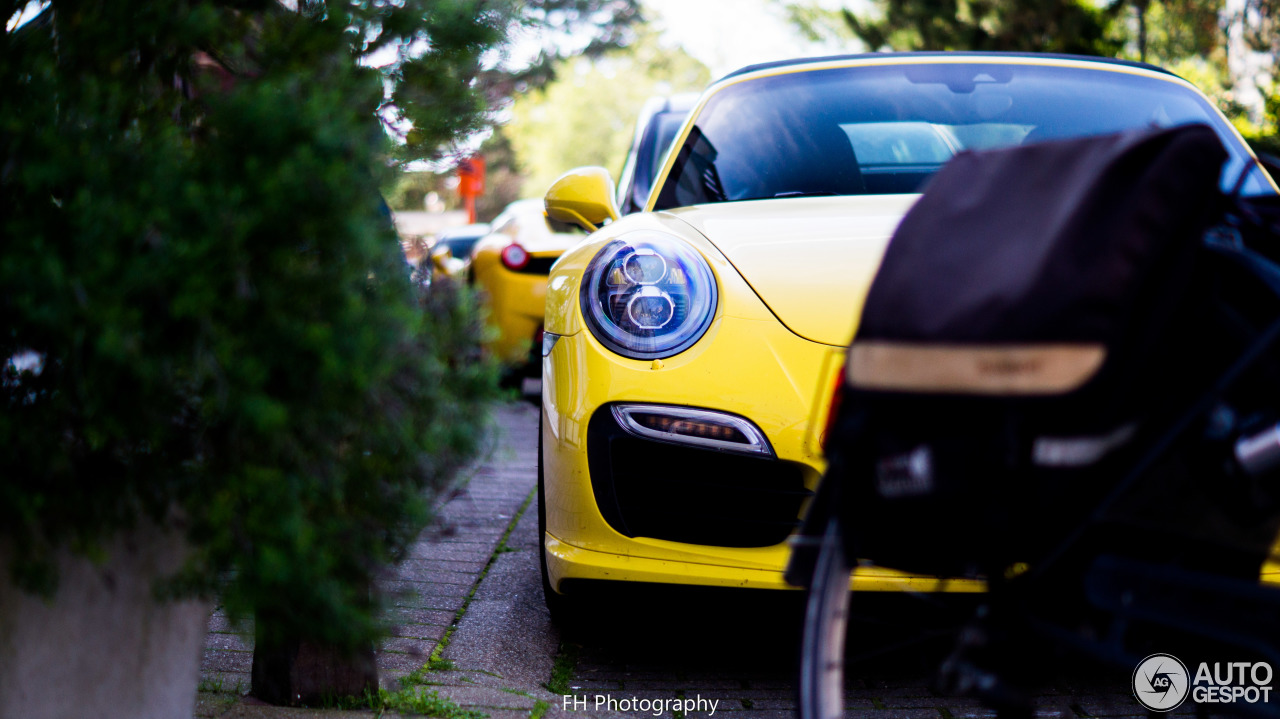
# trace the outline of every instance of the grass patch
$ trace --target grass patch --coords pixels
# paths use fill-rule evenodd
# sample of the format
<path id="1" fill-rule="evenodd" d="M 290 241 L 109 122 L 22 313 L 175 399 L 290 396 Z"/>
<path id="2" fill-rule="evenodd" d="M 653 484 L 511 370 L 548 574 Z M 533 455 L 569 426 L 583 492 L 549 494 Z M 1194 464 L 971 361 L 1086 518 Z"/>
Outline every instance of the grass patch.
<path id="1" fill-rule="evenodd" d="M 362 697 L 347 697 L 331 703 L 331 707 L 344 710 L 371 709 L 380 716 L 384 713 L 389 712 L 416 714 L 444 719 L 485 719 L 488 715 L 482 712 L 465 709 L 451 699 L 439 696 L 438 690 L 427 690 L 421 687 L 414 687 L 392 692 L 380 688 L 376 693 L 368 692 Z"/>
<path id="2" fill-rule="evenodd" d="M 534 695 L 528 692 L 521 690 L 503 687 L 500 687 L 499 690 L 503 692 L 528 698 L 535 698 Z"/>
<path id="3" fill-rule="evenodd" d="M 754 701 L 748 698 L 739 699 L 743 709 L 750 710 L 754 708 Z"/>
<path id="4" fill-rule="evenodd" d="M 450 660 L 440 658 L 432 656 L 434 657 L 429 658 L 426 667 L 429 671 L 451 671 L 456 669 L 456 664 Z"/>
<path id="5" fill-rule="evenodd" d="M 534 707 L 530 710 L 529 719 L 541 719 L 550 708 L 551 705 L 547 702 L 543 700 L 536 700 Z"/>
<path id="6" fill-rule="evenodd" d="M 455 663 L 450 660 L 439 658 L 434 656 L 429 658 L 425 664 L 399 680 L 401 687 L 407 689 L 416 686 L 431 684 L 427 677 L 430 672 L 441 671 L 452 671 L 456 669 Z"/>
<path id="7" fill-rule="evenodd" d="M 228 684 L 224 675 L 218 675 L 212 678 L 201 678 L 197 687 L 197 692 L 214 693 L 221 694 L 228 693 L 240 695 L 244 693 L 244 688 L 242 680 L 237 679 L 234 685 Z"/>
<path id="8" fill-rule="evenodd" d="M 567 695 L 571 693 L 570 684 L 575 675 L 580 647 L 570 642 L 561 640 L 549 681 L 543 684 L 546 689 L 554 694 Z"/>

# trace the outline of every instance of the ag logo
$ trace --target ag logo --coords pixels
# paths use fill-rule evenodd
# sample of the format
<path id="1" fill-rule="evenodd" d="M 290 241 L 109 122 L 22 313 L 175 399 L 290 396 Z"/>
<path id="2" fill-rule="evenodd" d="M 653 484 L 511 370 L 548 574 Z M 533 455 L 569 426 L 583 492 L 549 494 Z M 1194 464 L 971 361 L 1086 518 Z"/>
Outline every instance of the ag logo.
<path id="1" fill-rule="evenodd" d="M 1138 701 L 1149 710 L 1157 712 L 1165 712 L 1173 710 L 1183 703 L 1189 692 L 1189 675 L 1185 666 L 1181 661 L 1169 654 L 1153 654 L 1141 661 L 1135 670 L 1132 680 L 1133 692 Z"/>

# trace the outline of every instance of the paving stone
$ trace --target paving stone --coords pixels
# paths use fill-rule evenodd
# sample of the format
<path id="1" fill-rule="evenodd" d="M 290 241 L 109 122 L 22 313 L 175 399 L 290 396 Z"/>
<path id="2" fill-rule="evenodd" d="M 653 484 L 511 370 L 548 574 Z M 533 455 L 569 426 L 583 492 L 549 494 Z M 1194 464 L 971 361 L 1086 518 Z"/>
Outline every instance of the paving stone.
<path id="1" fill-rule="evenodd" d="M 622 683 L 620 680 L 604 679 L 588 679 L 576 678 L 571 684 L 570 688 L 580 693 L 595 691 L 599 691 L 618 690 L 622 688 Z"/>
<path id="2" fill-rule="evenodd" d="M 234 695 L 241 695 L 247 693 L 251 686 L 251 674 L 247 671 L 241 672 L 201 671 L 198 687 L 205 692 Z"/>
<path id="3" fill-rule="evenodd" d="M 955 707 L 947 706 L 946 708 L 954 719 L 994 719 L 997 715 L 995 710 L 983 707 L 961 706 Z"/>
<path id="4" fill-rule="evenodd" d="M 888 697 L 876 695 L 871 697 L 881 702 L 885 707 L 896 708 L 910 708 L 948 706 L 981 706 L 978 702 L 953 697 L 935 696 L 921 697 L 917 696 L 905 697 Z M 859 693 L 854 695 L 861 699 L 865 696 Z"/>
<path id="5" fill-rule="evenodd" d="M 488 715 L 488 719 L 528 719 L 529 715 L 529 710 L 523 709 L 486 709 L 482 710 Z"/>
<path id="6" fill-rule="evenodd" d="M 438 610 L 409 607 L 392 608 L 388 615 L 391 621 L 395 621 L 416 624 L 428 624 L 446 627 L 452 624 L 457 611 Z"/>
<path id="7" fill-rule="evenodd" d="M 879 698 L 883 698 L 886 702 L 890 699 L 921 697 L 938 697 L 936 693 L 932 691 L 928 684 L 921 681 L 920 683 L 910 682 L 903 685 L 881 687 L 870 690 L 870 693 Z"/>
<path id="8" fill-rule="evenodd" d="M 392 597 L 389 602 L 393 608 L 422 609 L 441 612 L 454 613 L 464 605 L 465 597 L 431 596 L 420 596 L 410 597 L 405 596 L 401 597 Z"/>
<path id="9" fill-rule="evenodd" d="M 383 640 L 379 647 L 379 653 L 388 652 L 401 653 L 421 657 L 424 662 L 436 645 L 435 640 L 423 640 L 412 638 L 395 637 Z"/>
<path id="10" fill-rule="evenodd" d="M 938 719 L 943 715 L 936 709 L 917 708 L 913 709 L 876 709 L 853 709 L 845 712 L 846 719 Z"/>
<path id="11" fill-rule="evenodd" d="M 465 706 L 474 706 L 498 708 L 523 709 L 527 713 L 534 705 L 536 699 L 504 691 L 498 688 L 478 686 L 465 686 L 451 685 L 433 687 L 441 697 L 447 697 Z"/>
<path id="12" fill-rule="evenodd" d="M 1146 711 L 1136 700 L 1131 697 L 1126 701 L 1111 701 L 1101 702 L 1084 699 L 1077 703 L 1090 717 L 1116 717 L 1136 715 L 1145 715 Z"/>
<path id="13" fill-rule="evenodd" d="M 434 544 L 415 547 L 411 552 L 412 557 L 420 559 L 445 560 L 453 560 L 467 562 L 487 562 L 491 554 L 491 550 L 460 548 L 455 545 Z"/>
<path id="14" fill-rule="evenodd" d="M 193 716 L 198 719 L 214 719 L 227 713 L 238 701 L 237 697 L 224 694 L 199 693 L 197 697 Z"/>
<path id="15" fill-rule="evenodd" d="M 795 719 L 795 710 L 775 709 L 746 709 L 722 710 L 716 709 L 716 716 L 726 715 L 726 719 Z M 711 716 L 701 710 L 700 713 L 690 713 L 685 716 Z M 846 713 L 846 718 L 850 715 Z"/>
<path id="16" fill-rule="evenodd" d="M 435 642 L 442 638 L 448 627 L 431 624 L 401 624 L 393 626 L 389 630 L 391 636 L 422 640 L 432 640 L 432 649 Z"/>
<path id="17" fill-rule="evenodd" d="M 215 649 L 235 651 L 247 651 L 251 652 L 253 649 L 253 639 L 251 636 L 223 633 L 210 633 L 206 635 L 206 640 L 204 646 L 207 649 Z"/>
<path id="18" fill-rule="evenodd" d="M 360 716 L 373 716 L 372 712 L 367 710 L 361 711 L 348 711 L 323 709 L 290 708 L 247 704 L 242 702 L 223 715 L 220 719 L 349 719 Z"/>
<path id="19" fill-rule="evenodd" d="M 544 714 L 544 719 L 638 719 L 637 715 L 613 711 L 592 709 L 584 710 L 565 709 L 560 706 L 553 706 Z"/>
<path id="20" fill-rule="evenodd" d="M 377 663 L 380 674 L 386 671 L 408 673 L 418 670 L 424 666 L 429 655 L 425 656 L 394 652 L 381 652 L 376 655 Z"/>
<path id="21" fill-rule="evenodd" d="M 251 620 L 247 620 L 242 626 L 237 626 L 224 614 L 220 612 L 215 612 L 211 614 L 208 624 L 208 631 L 212 632 L 229 633 L 240 633 L 252 635 L 253 631 L 253 624 Z"/>
<path id="22" fill-rule="evenodd" d="M 398 600 L 411 600 L 415 598 L 422 598 L 451 597 L 464 598 L 471 593 L 474 584 L 457 584 L 405 581 L 396 581 L 381 584 L 378 589 L 383 592 L 385 596 L 394 597 Z"/>
<path id="23" fill-rule="evenodd" d="M 233 651 L 210 649 L 204 651 L 201 667 L 202 671 L 225 672 L 249 672 L 252 665 L 252 651 Z"/>
<path id="24" fill-rule="evenodd" d="M 488 556 L 481 560 L 455 560 L 439 558 L 415 559 L 405 559 L 401 566 L 406 568 L 409 573 L 424 570 L 458 574 L 470 578 L 467 583 L 474 583 L 477 574 L 484 569 L 488 562 Z"/>
<path id="25" fill-rule="evenodd" d="M 750 709 L 761 710 L 783 709 L 796 711 L 796 700 L 793 698 L 760 698 L 750 700 Z M 742 706 L 745 710 L 748 707 Z M 739 706 L 743 705 L 740 701 Z"/>
<path id="26" fill-rule="evenodd" d="M 426 583 L 449 585 L 459 585 L 469 587 L 474 586 L 477 573 L 467 572 L 453 572 L 407 567 L 401 566 L 399 572 L 397 582 L 409 584 Z"/>

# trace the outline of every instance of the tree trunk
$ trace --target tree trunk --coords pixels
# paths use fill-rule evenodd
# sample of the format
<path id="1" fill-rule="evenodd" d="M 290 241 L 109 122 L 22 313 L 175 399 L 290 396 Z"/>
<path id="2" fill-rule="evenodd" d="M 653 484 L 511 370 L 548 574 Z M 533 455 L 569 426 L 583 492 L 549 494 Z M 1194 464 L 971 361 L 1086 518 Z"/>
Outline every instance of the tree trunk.
<path id="1" fill-rule="evenodd" d="M 378 687 L 376 659 L 372 645 L 353 652 L 345 652 L 313 642 L 294 638 L 274 643 L 267 640 L 270 619 L 259 616 L 255 620 L 255 642 L 252 668 L 251 695 L 274 705 L 297 706 L 318 706 L 340 697 L 362 696 L 367 692 L 376 692 Z"/>

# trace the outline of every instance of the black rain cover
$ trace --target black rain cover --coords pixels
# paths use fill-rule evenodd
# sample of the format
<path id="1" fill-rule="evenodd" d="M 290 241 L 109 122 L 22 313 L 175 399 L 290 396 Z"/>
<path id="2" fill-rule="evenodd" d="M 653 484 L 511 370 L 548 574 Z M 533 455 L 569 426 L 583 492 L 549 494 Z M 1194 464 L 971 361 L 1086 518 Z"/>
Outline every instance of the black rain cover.
<path id="1" fill-rule="evenodd" d="M 1226 154 L 1213 130 L 1205 125 L 1191 125 L 957 155 L 938 173 L 896 231 L 868 295 L 856 339 L 943 343 L 1096 342 L 1111 344 L 1122 334 L 1139 285 L 1170 239 L 1201 229 L 1209 199 L 1217 196 L 1220 171 Z"/>

